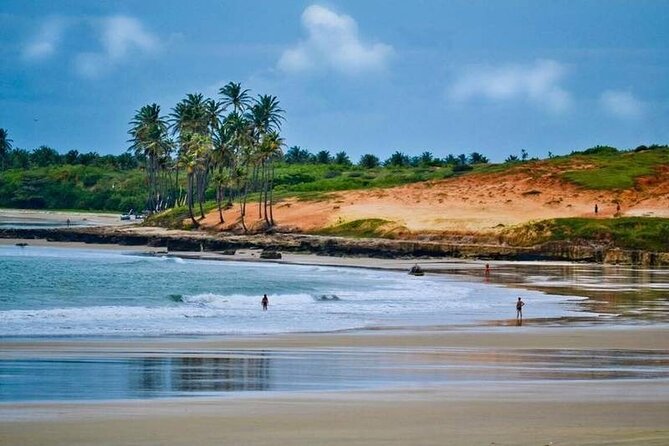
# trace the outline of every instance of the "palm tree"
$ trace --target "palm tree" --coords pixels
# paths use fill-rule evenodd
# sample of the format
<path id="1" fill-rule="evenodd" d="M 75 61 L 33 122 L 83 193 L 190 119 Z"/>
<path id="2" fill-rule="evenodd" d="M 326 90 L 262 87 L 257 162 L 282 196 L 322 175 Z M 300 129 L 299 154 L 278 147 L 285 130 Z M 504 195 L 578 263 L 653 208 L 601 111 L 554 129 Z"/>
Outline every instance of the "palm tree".
<path id="1" fill-rule="evenodd" d="M 212 163 L 212 168 L 216 170 L 213 179 L 216 186 L 216 197 L 220 223 L 224 223 L 222 208 L 222 202 L 225 198 L 225 190 L 231 188 L 231 171 L 234 164 L 234 150 L 232 137 L 233 133 L 231 128 L 228 124 L 226 119 L 218 128 L 213 138 Z M 230 201 L 232 197 L 230 193 L 229 197 Z"/>
<path id="2" fill-rule="evenodd" d="M 272 227 L 275 223 L 273 216 L 273 186 L 275 173 L 273 160 L 280 158 L 282 154 L 282 148 L 285 144 L 283 138 L 280 137 L 278 132 L 272 131 L 266 135 L 263 139 L 261 147 L 262 147 L 263 164 L 267 165 L 267 172 L 265 184 L 265 220 Z M 267 210 L 268 204 L 269 202 L 269 219 Z"/>
<path id="3" fill-rule="evenodd" d="M 184 150 L 180 157 L 180 161 L 187 173 L 187 198 L 189 213 L 193 225 L 197 227 L 199 225 L 194 217 L 193 209 L 194 205 L 194 197 L 197 193 L 200 199 L 197 189 L 202 186 L 197 182 L 201 177 L 202 172 L 207 168 L 207 159 L 209 155 L 211 140 L 208 136 L 196 133 L 192 133 L 184 137 Z M 201 217 L 204 218 L 202 203 L 200 200 L 200 209 Z"/>
<path id="4" fill-rule="evenodd" d="M 223 98 L 221 105 L 224 110 L 231 106 L 233 107 L 233 113 L 244 113 L 251 103 L 251 98 L 248 89 L 242 89 L 241 83 L 230 82 L 219 90 L 219 93 Z"/>
<path id="5" fill-rule="evenodd" d="M 472 152 L 469 156 L 469 160 L 470 164 L 487 164 L 489 161 L 489 159 L 483 155 L 477 152 Z"/>
<path id="6" fill-rule="evenodd" d="M 254 127 L 259 133 L 264 134 L 274 130 L 279 131 L 284 120 L 284 116 L 285 111 L 281 108 L 278 100 L 275 96 L 265 95 L 259 95 L 249 110 L 248 117 Z"/>
<path id="7" fill-rule="evenodd" d="M 210 99 L 205 99 L 201 93 L 189 94 L 173 108 L 170 118 L 173 134 L 186 135 L 191 133 L 208 134 L 211 122 L 211 112 Z"/>
<path id="8" fill-rule="evenodd" d="M 252 160 L 253 134 L 251 125 L 245 116 L 237 112 L 233 111 L 223 121 L 222 126 L 225 132 L 225 139 L 227 140 L 230 164 L 231 182 L 235 187 L 236 194 L 239 198 L 241 223 L 246 232 L 245 220 L 246 203 L 249 187 L 248 169 Z M 230 197 L 231 202 L 235 197 Z"/>
<path id="9" fill-rule="evenodd" d="M 267 159 L 263 156 L 262 143 L 264 139 L 270 132 L 279 131 L 284 118 L 283 114 L 284 110 L 280 108 L 279 102 L 275 96 L 265 95 L 259 95 L 247 113 L 247 118 L 251 122 L 253 133 L 254 171 L 258 173 L 260 177 L 259 212 L 259 218 L 262 218 L 262 214 L 263 204 L 267 202 L 267 190 L 269 176 Z M 272 223 L 265 212 L 265 219 L 268 224 Z"/>
<path id="10" fill-rule="evenodd" d="M 217 207 L 219 214 L 219 221 L 221 224 L 225 222 L 224 219 L 222 209 L 222 202 L 225 198 L 225 190 L 230 188 L 232 179 L 231 174 L 229 169 L 221 169 L 213 175 L 213 181 L 216 186 L 216 193 Z"/>
<path id="11" fill-rule="evenodd" d="M 221 123 L 220 114 L 222 110 L 222 106 L 221 102 L 218 102 L 213 99 L 207 99 L 205 106 L 209 128 L 209 130 L 212 135 L 216 133 L 220 127 Z"/>
<path id="12" fill-rule="evenodd" d="M 429 166 L 433 164 L 435 160 L 434 161 L 434 157 L 432 153 L 428 151 L 424 151 L 419 157 L 419 164 L 422 166 Z"/>
<path id="13" fill-rule="evenodd" d="M 13 140 L 8 137 L 8 132 L 5 128 L 0 128 L 0 170 L 4 170 L 5 166 L 5 160 L 12 148 L 12 144 Z"/>
<path id="14" fill-rule="evenodd" d="M 152 211 L 157 210 L 158 205 L 160 198 L 160 191 L 158 182 L 159 172 L 166 158 L 168 158 L 171 147 L 167 138 L 167 123 L 166 118 L 160 115 L 160 105 L 154 104 L 146 105 L 136 111 L 135 115 L 130 122 L 131 128 L 128 132 L 131 137 L 130 141 L 132 144 L 129 149 L 134 151 L 136 155 L 145 157 L 147 164 L 147 168 L 149 188 L 148 208 Z"/>
<path id="15" fill-rule="evenodd" d="M 358 167 L 359 166 L 366 169 L 370 169 L 378 167 L 380 165 L 380 161 L 378 157 L 372 154 L 366 154 L 362 155 L 358 163 Z"/>
<path id="16" fill-rule="evenodd" d="M 179 134 L 179 152 L 189 151 L 187 145 L 192 143 L 194 137 L 203 150 L 198 157 L 205 167 L 195 170 L 193 180 L 200 209 L 201 218 L 204 218 L 203 203 L 205 199 L 205 193 L 209 168 L 209 157 L 211 149 L 211 135 L 212 129 L 218 127 L 219 123 L 218 112 L 220 105 L 211 99 L 207 99 L 200 93 L 189 94 L 174 107 L 170 115 L 173 134 Z M 203 144 L 204 138 L 208 138 L 209 144 Z"/>

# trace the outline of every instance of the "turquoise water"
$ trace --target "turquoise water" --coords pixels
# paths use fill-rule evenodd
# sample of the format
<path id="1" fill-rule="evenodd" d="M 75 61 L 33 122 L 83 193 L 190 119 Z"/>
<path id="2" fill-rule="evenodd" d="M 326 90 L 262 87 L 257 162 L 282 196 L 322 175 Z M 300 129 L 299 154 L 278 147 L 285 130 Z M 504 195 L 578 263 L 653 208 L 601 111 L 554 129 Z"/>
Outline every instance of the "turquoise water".
<path id="1" fill-rule="evenodd" d="M 515 299 L 521 294 L 526 302 L 525 318 L 589 316 L 580 310 L 579 299 L 530 291 L 522 291 L 442 276 L 411 277 L 404 273 L 359 269 L 238 262 L 207 261 L 133 255 L 112 251 L 41 247 L 0 246 L 0 336 L 38 337 L 55 336 L 135 336 L 280 333 L 289 332 L 318 332 L 396 326 L 465 324 L 515 317 Z M 270 296 L 269 312 L 261 312 L 260 301 L 264 292 Z"/>

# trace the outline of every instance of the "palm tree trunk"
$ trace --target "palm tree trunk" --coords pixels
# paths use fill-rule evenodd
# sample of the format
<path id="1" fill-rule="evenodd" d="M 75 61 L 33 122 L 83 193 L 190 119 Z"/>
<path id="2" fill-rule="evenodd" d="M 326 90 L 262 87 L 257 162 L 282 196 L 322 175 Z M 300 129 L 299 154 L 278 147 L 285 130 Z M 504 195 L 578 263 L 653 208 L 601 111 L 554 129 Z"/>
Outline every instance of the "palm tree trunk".
<path id="1" fill-rule="evenodd" d="M 268 212 L 268 204 L 269 182 L 269 166 L 265 162 L 263 167 L 264 175 L 264 182 L 263 186 L 264 192 L 264 208 L 265 220 L 268 226 L 271 225 Z"/>
<path id="2" fill-rule="evenodd" d="M 178 160 L 177 158 L 175 177 L 175 186 L 174 190 L 175 196 L 175 207 L 179 202 L 181 198 L 182 192 L 179 183 L 179 167 Z"/>
<path id="3" fill-rule="evenodd" d="M 258 219 L 262 219 L 262 188 L 257 184 L 263 180 L 259 179 L 260 175 L 260 165 L 256 165 L 254 168 L 254 189 L 258 190 L 259 191 L 258 202 Z"/>
<path id="4" fill-rule="evenodd" d="M 204 219 L 205 217 L 203 209 L 204 193 L 204 175 L 201 171 L 197 176 L 197 195 L 201 219 Z"/>
<path id="5" fill-rule="evenodd" d="M 244 230 L 244 232 L 248 232 L 248 230 L 246 226 L 245 221 L 246 202 L 248 189 L 248 182 L 247 182 L 244 187 L 244 191 L 240 197 L 240 213 L 242 226 Z"/>
<path id="6" fill-rule="evenodd" d="M 269 189 L 269 205 L 270 223 L 273 227 L 275 224 L 275 222 L 273 218 L 273 184 L 274 180 L 275 170 L 273 162 L 271 164 L 271 177 Z"/>
<path id="7" fill-rule="evenodd" d="M 221 204 L 222 200 L 222 187 L 219 185 L 217 188 L 217 204 L 219 215 L 219 219 L 221 224 L 225 222 L 224 221 Z"/>
<path id="8" fill-rule="evenodd" d="M 194 187 L 193 174 L 189 172 L 188 177 L 188 195 L 187 199 L 188 203 L 189 215 L 192 222 L 195 227 L 199 226 L 198 222 L 195 220 L 193 210 Z"/>

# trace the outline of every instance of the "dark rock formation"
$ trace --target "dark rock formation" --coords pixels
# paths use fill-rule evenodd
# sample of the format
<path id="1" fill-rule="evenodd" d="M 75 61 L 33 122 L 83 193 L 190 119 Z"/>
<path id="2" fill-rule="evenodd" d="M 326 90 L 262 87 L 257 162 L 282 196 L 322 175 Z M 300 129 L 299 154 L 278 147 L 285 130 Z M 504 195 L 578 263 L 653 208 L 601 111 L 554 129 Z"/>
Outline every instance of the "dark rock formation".
<path id="1" fill-rule="evenodd" d="M 268 250 L 263 250 L 260 254 L 259 258 L 264 259 L 281 259 L 282 257 L 281 253 L 276 251 Z"/>
<path id="2" fill-rule="evenodd" d="M 265 252 L 303 252 L 333 256 L 360 256 L 376 258 L 405 258 L 438 257 L 473 258 L 488 260 L 557 260 L 652 266 L 669 266 L 669 253 L 660 253 L 619 249 L 603 245 L 565 242 L 550 242 L 535 246 L 511 246 L 499 243 L 492 243 L 487 239 L 478 240 L 470 235 L 460 238 L 452 237 L 446 241 L 430 241 L 345 238 L 289 233 L 246 235 L 236 235 L 198 231 L 166 230 L 161 228 L 141 227 L 97 227 L 93 228 L 21 229 L 0 229 L 0 238 L 35 239 L 46 239 L 50 241 L 113 244 L 132 246 L 141 245 L 166 248 L 170 251 L 198 252 L 203 251 L 230 252 L 240 249 L 261 249 Z"/>

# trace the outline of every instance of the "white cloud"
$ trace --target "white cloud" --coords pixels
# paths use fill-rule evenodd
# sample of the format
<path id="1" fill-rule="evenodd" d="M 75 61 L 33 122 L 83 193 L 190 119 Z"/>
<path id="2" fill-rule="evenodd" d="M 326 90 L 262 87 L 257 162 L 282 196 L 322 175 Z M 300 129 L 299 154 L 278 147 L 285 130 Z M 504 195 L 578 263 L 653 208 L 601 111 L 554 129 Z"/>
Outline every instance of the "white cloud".
<path id="1" fill-rule="evenodd" d="M 45 59 L 55 54 L 61 41 L 66 28 L 66 24 L 64 20 L 60 18 L 48 18 L 42 25 L 35 38 L 25 45 L 22 52 L 23 58 L 30 60 L 40 60 Z"/>
<path id="2" fill-rule="evenodd" d="M 638 99 L 629 91 L 607 90 L 600 97 L 600 105 L 606 113 L 619 118 L 628 119 L 635 119 L 639 118 L 643 115 L 645 108 L 645 103 Z"/>
<path id="3" fill-rule="evenodd" d="M 307 32 L 307 38 L 299 42 L 293 47 L 284 51 L 278 62 L 278 69 L 287 72 L 302 72 L 323 69 L 327 69 L 350 75 L 382 70 L 394 52 L 393 48 L 389 45 L 381 43 L 366 43 L 361 40 L 358 34 L 358 27 L 356 21 L 350 16 L 336 13 L 328 8 L 317 5 L 311 5 L 305 9 L 301 17 L 302 24 Z"/>
<path id="4" fill-rule="evenodd" d="M 571 94 L 560 85 L 567 72 L 567 68 L 561 63 L 551 60 L 538 60 L 531 64 L 525 65 L 481 66 L 470 69 L 460 75 L 448 92 L 450 99 L 457 102 L 465 102 L 473 99 L 480 98 L 497 102 L 515 100 L 523 100 L 528 101 L 554 112 L 562 112 L 568 109 L 571 103 Z"/>
<path id="5" fill-rule="evenodd" d="M 76 64 L 77 72 L 86 77 L 96 77 L 120 63 L 132 54 L 153 52 L 159 46 L 157 38 L 144 28 L 143 24 L 136 18 L 124 16 L 112 16 L 104 18 L 99 21 L 99 40 L 102 46 L 101 51 L 97 52 L 82 53 L 77 56 Z"/>

